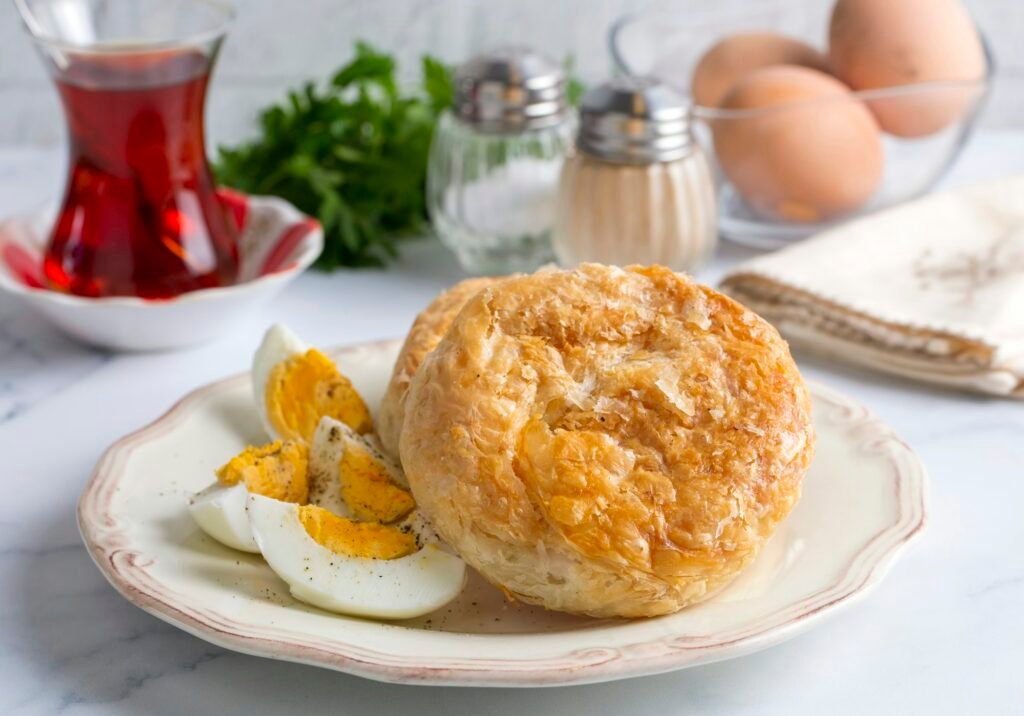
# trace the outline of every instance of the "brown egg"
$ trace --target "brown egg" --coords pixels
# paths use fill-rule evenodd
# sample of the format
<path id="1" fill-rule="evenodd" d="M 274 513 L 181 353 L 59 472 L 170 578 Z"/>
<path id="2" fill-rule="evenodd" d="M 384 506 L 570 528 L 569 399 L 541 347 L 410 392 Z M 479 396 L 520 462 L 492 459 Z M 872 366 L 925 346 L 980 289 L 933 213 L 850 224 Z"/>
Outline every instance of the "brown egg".
<path id="1" fill-rule="evenodd" d="M 772 32 L 751 32 L 730 36 L 718 42 L 703 55 L 694 72 L 691 84 L 691 94 L 698 106 L 717 107 L 727 93 L 737 81 L 753 70 L 772 65 L 800 65 L 828 72 L 828 61 L 824 54 L 807 44 Z"/>
<path id="2" fill-rule="evenodd" d="M 749 110 L 741 113 L 725 113 L 711 122 L 716 154 L 724 174 L 749 205 L 765 215 L 800 222 L 813 222 L 837 216 L 859 207 L 871 197 L 883 174 L 883 152 L 880 133 L 872 114 L 852 96 L 848 88 L 834 78 L 816 70 L 793 66 L 778 66 L 755 70 L 738 83 L 727 95 L 721 106 L 722 110 Z"/>
<path id="3" fill-rule="evenodd" d="M 979 35 L 971 18 L 959 0 L 839 0 L 834 7 L 830 25 L 829 52 L 836 75 L 855 90 L 870 90 L 911 84 L 952 80 L 979 80 L 986 71 L 986 59 Z M 941 130 L 963 116 L 980 93 L 978 87 L 964 86 L 937 90 L 929 90 L 894 98 L 872 100 L 869 105 L 884 130 L 899 137 L 921 137 Z"/>

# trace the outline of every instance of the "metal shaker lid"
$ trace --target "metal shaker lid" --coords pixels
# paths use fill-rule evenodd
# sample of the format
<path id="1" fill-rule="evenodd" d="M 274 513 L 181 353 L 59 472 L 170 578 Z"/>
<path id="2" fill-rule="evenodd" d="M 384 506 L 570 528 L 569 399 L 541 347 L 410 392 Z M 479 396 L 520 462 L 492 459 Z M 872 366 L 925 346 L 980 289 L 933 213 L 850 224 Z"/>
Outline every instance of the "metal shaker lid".
<path id="1" fill-rule="evenodd" d="M 564 74 L 559 66 L 543 56 L 521 47 L 509 47 L 478 55 L 457 68 L 454 79 L 455 89 L 454 111 L 457 117 L 481 131 L 499 133 L 520 131 L 554 125 L 563 120 L 566 107 Z"/>
<path id="2" fill-rule="evenodd" d="M 678 159 L 690 153 L 692 142 L 689 105 L 682 95 L 651 78 L 622 76 L 589 90 L 581 100 L 578 145 L 581 150 L 605 160 L 618 163 L 641 164 Z"/>

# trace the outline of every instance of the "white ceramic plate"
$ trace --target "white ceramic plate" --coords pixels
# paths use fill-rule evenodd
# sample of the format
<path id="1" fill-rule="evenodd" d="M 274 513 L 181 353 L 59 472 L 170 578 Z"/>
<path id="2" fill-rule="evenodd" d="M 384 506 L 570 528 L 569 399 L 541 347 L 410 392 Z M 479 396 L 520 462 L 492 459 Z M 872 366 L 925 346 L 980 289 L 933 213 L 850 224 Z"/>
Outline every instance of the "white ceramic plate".
<path id="1" fill-rule="evenodd" d="M 890 429 L 855 403 L 825 388 L 813 386 L 818 449 L 798 506 L 752 566 L 716 598 L 668 617 L 630 621 L 582 619 L 506 602 L 499 592 L 475 577 L 458 600 L 433 615 L 405 622 L 385 623 L 335 615 L 298 603 L 258 556 L 235 552 L 212 541 L 197 529 L 186 511 L 187 497 L 210 482 L 213 469 L 249 443 L 264 441 L 251 401 L 247 374 L 211 384 L 190 394 L 156 422 L 114 444 L 101 460 L 79 503 L 79 521 L 84 540 L 101 571 L 125 598 L 156 616 L 213 643 L 245 653 L 317 665 L 384 681 L 457 685 L 532 686 L 591 682 L 658 673 L 743 655 L 788 639 L 850 604 L 878 583 L 901 549 L 925 523 L 925 474 L 917 457 Z M 338 362 L 372 406 L 379 403 L 399 344 L 389 341 L 336 351 Z"/>

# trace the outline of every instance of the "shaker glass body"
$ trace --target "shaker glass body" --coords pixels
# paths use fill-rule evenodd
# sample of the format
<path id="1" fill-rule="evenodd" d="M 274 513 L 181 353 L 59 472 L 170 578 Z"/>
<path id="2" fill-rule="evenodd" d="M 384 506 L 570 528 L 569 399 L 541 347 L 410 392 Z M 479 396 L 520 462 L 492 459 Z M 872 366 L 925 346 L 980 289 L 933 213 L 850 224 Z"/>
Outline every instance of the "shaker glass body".
<path id="1" fill-rule="evenodd" d="M 441 239 L 456 255 L 463 268 L 474 274 L 502 274 L 517 271 L 531 271 L 553 259 L 551 240 L 558 178 L 564 156 L 571 142 L 572 129 L 569 120 L 552 126 L 511 134 L 481 132 L 446 112 L 442 117 L 432 145 L 427 182 L 427 204 L 433 224 Z"/>
<path id="2" fill-rule="evenodd" d="M 608 162 L 579 150 L 565 162 L 560 181 L 554 244 L 559 263 L 566 266 L 589 262 L 623 265 L 634 264 L 663 264 L 675 270 L 693 271 L 709 258 L 717 242 L 717 207 L 711 170 L 703 153 L 695 147 L 689 155 L 672 161 L 633 165 Z"/>

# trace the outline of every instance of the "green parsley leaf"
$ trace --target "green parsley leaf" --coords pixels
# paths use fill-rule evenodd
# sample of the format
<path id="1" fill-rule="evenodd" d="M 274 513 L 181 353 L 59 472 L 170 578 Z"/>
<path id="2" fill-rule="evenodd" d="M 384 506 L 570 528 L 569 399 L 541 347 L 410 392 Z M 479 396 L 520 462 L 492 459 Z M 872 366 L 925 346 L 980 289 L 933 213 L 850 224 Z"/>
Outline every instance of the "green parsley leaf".
<path id="1" fill-rule="evenodd" d="M 354 58 L 334 74 L 326 88 L 309 83 L 288 93 L 284 102 L 269 107 L 260 114 L 260 138 L 232 147 L 221 147 L 214 168 L 219 182 L 246 192 L 280 196 L 320 221 L 325 233 L 325 248 L 316 265 L 322 268 L 382 265 L 396 255 L 395 239 L 427 232 L 424 188 L 429 147 L 438 116 L 452 102 L 451 70 L 433 57 L 422 58 L 422 91 L 399 89 L 394 58 L 358 42 Z"/>
<path id="2" fill-rule="evenodd" d="M 322 224 L 326 243 L 316 265 L 324 270 L 345 266 L 380 266 L 397 256 L 397 239 L 425 234 L 429 229 L 425 204 L 425 184 L 430 144 L 440 114 L 454 103 L 452 69 L 431 56 L 422 57 L 420 88 L 399 87 L 395 59 L 360 41 L 352 60 L 336 72 L 324 88 L 310 83 L 288 93 L 284 101 L 266 108 L 259 117 L 260 137 L 233 147 L 220 147 L 214 169 L 218 182 L 248 193 L 280 196 Z M 572 57 L 566 59 L 569 101 L 574 105 L 584 88 L 572 75 Z"/>

